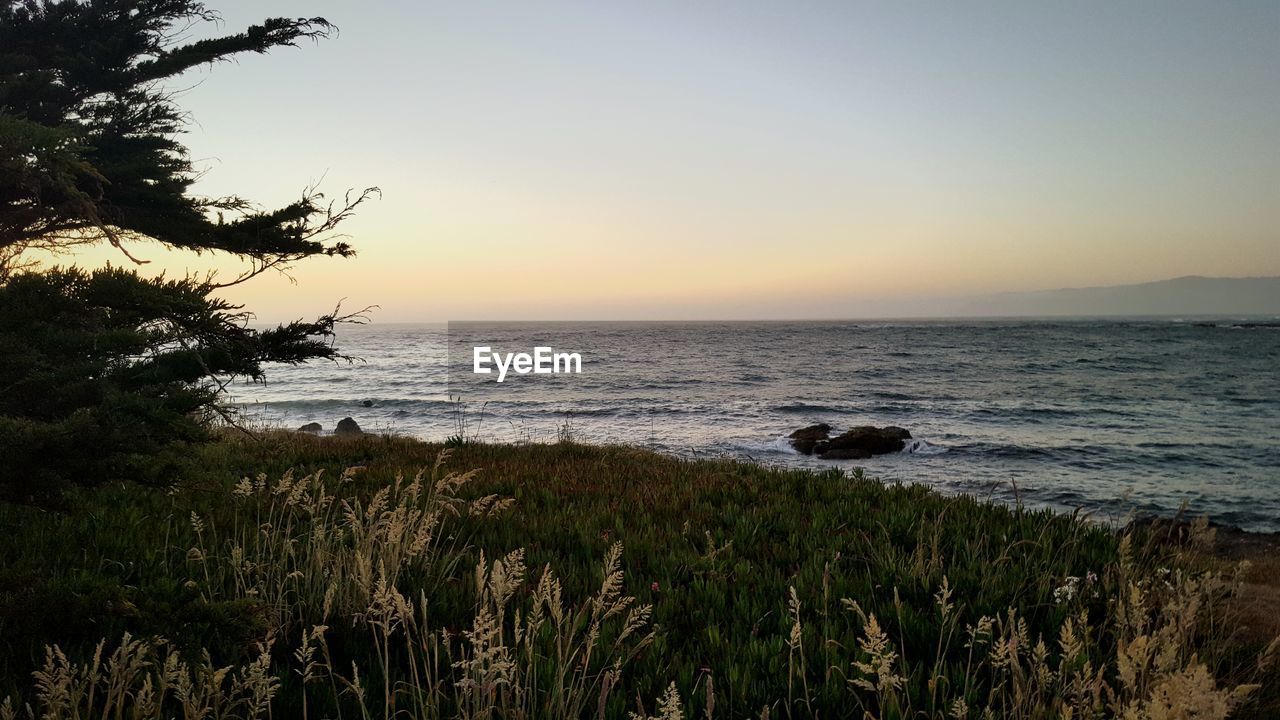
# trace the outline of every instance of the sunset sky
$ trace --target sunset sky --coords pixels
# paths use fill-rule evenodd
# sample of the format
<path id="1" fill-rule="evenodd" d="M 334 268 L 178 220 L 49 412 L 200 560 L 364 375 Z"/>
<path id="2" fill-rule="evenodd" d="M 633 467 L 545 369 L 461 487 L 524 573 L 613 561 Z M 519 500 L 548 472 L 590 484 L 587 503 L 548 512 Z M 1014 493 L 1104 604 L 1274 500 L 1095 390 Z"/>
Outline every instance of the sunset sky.
<path id="1" fill-rule="evenodd" d="M 353 260 L 317 259 L 297 265 L 293 279 L 262 277 L 232 293 L 267 321 L 312 315 L 345 297 L 348 306 L 381 305 L 374 320 L 852 317 L 888 300 L 1146 281 L 1191 274 L 1237 276 L 1280 274 L 1280 2 L 888 3 L 816 2 L 261 2 L 210 0 L 230 33 L 269 16 L 324 16 L 342 29 L 339 37 L 192 73 L 182 102 L 197 122 L 186 139 L 206 174 L 197 187 L 205 195 L 241 194 L 267 206 L 284 204 L 321 176 L 328 192 L 377 184 L 385 193 L 345 226 L 360 254 Z M 134 251 L 170 273 L 210 268 L 209 261 L 143 246 Z M 106 248 L 83 261 L 119 258 Z"/>

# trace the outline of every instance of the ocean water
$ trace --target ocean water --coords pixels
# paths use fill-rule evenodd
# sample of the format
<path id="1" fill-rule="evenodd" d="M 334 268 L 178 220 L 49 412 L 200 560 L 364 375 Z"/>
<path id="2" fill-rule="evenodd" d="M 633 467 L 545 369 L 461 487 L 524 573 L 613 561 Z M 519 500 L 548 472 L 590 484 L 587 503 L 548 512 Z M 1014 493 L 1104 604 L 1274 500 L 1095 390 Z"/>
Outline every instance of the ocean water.
<path id="1" fill-rule="evenodd" d="M 1082 509 L 1103 520 L 1122 521 L 1130 512 L 1172 514 L 1185 502 L 1192 513 L 1253 530 L 1280 531 L 1280 327 L 1199 320 L 826 322 L 776 323 L 499 323 L 432 325 L 374 324 L 343 329 L 338 345 L 363 362 L 270 368 L 266 385 L 239 385 L 233 392 L 248 418 L 291 428 L 314 420 L 330 431 L 340 418 L 352 415 L 366 430 L 389 431 L 437 441 L 461 434 L 487 441 L 546 442 L 566 433 L 579 441 L 634 444 L 681 456 L 738 458 L 785 466 L 858 468 L 885 481 L 922 482 L 942 490 L 1065 510 Z M 906 451 L 869 460 L 832 462 L 796 454 L 784 438 L 790 431 L 820 421 L 840 429 L 864 424 L 905 426 L 916 439 Z M 482 375 L 472 374 L 472 348 L 478 344 L 508 353 L 546 346 L 583 356 L 581 374 Z"/>

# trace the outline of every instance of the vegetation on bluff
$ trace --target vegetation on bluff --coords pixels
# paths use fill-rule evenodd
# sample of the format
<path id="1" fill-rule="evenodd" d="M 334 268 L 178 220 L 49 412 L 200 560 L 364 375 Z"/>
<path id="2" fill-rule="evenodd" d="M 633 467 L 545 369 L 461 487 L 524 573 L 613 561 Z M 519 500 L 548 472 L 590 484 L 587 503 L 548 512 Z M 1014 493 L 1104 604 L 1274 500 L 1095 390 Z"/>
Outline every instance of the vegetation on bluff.
<path id="1" fill-rule="evenodd" d="M 1229 613 L 1235 578 L 1137 536 L 1122 536 L 1074 517 L 1011 509 L 840 474 L 777 470 L 732 462 L 679 460 L 632 449 L 587 447 L 570 442 L 516 447 L 462 443 L 440 464 L 441 446 L 369 435 L 335 439 L 271 432 L 259 438 L 231 435 L 199 452 L 203 474 L 174 493 L 123 484 L 76 492 L 65 514 L 12 505 L 0 509 L 7 532 L 0 554 L 0 676 L 16 716 L 81 717 L 119 711 L 129 717 L 628 717 L 1176 717 L 1180 708 L 1213 718 L 1275 700 L 1248 685 L 1261 677 L 1266 645 Z"/>

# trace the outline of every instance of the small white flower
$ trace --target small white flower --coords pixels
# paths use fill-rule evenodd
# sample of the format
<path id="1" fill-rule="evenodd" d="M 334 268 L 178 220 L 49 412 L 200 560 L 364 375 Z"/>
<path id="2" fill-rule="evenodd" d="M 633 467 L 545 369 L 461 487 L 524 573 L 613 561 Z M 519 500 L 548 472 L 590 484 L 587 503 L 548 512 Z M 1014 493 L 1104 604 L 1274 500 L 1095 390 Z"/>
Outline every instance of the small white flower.
<path id="1" fill-rule="evenodd" d="M 1055 604 L 1062 604 L 1070 601 L 1075 597 L 1080 578 L 1076 576 L 1067 576 L 1064 580 L 1064 584 L 1058 588 L 1054 590 L 1054 598 Z"/>

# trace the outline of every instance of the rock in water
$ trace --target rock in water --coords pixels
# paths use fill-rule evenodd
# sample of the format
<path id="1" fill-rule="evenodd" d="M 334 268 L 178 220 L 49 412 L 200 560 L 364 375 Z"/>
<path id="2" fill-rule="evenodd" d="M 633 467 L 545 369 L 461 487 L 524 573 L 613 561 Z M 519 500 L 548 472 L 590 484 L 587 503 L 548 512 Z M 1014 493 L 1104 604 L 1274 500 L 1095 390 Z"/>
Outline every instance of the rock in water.
<path id="1" fill-rule="evenodd" d="M 339 421 L 336 426 L 334 433 L 335 435 L 356 434 L 360 434 L 363 432 L 356 421 L 350 417 L 346 417 Z"/>
<path id="2" fill-rule="evenodd" d="M 297 429 L 297 432 L 301 432 L 315 434 L 321 433 L 323 429 L 322 425 L 316 422 L 312 422 L 303 425 Z"/>
<path id="3" fill-rule="evenodd" d="M 832 427 L 824 422 L 796 430 L 788 436 L 791 440 L 791 444 L 797 451 L 807 455 L 814 453 L 817 446 L 828 438 Z"/>
<path id="4" fill-rule="evenodd" d="M 900 452 L 905 448 L 905 440 L 911 439 L 910 433 L 903 428 L 891 426 L 883 428 L 871 426 L 858 426 L 829 440 L 825 446 L 817 451 L 823 459 L 850 459 L 855 451 L 866 453 L 865 457 Z"/>
<path id="5" fill-rule="evenodd" d="M 908 440 L 913 438 L 910 432 L 903 428 L 895 426 L 887 426 L 880 429 L 880 433 L 887 437 L 893 437 L 902 440 Z"/>
<path id="6" fill-rule="evenodd" d="M 819 457 L 828 460 L 856 460 L 867 459 L 873 456 L 871 453 L 865 450 L 857 448 L 844 448 L 842 449 L 824 449 L 820 452 Z"/>

